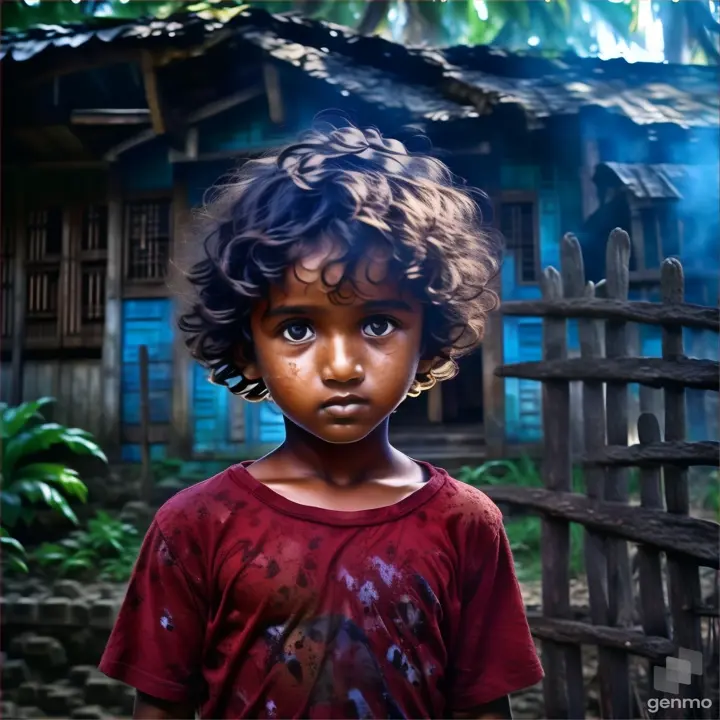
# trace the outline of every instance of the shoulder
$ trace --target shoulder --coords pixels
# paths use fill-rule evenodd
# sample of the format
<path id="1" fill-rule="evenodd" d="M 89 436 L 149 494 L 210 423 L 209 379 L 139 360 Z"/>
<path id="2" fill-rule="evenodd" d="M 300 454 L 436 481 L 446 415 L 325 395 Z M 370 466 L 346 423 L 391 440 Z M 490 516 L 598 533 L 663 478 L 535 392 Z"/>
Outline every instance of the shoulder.
<path id="1" fill-rule="evenodd" d="M 453 478 L 442 470 L 437 471 L 446 474 L 446 481 L 433 503 L 435 511 L 441 515 L 444 522 L 465 536 L 473 536 L 479 541 L 490 542 L 496 538 L 503 525 L 503 516 L 501 511 L 498 507 L 482 490 Z"/>
<path id="2" fill-rule="evenodd" d="M 235 467 L 230 467 L 210 478 L 195 484 L 177 493 L 160 507 L 155 516 L 154 521 L 158 529 L 168 540 L 179 535 L 198 533 L 203 534 L 215 523 L 223 523 L 227 517 L 247 506 L 247 491 L 234 480 Z"/>

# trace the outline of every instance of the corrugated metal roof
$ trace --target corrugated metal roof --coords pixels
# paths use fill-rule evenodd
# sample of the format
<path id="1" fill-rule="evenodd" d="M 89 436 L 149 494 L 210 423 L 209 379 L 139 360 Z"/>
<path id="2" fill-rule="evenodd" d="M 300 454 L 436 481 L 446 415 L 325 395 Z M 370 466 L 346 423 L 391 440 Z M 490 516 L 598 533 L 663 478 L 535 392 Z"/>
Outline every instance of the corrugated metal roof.
<path id="1" fill-rule="evenodd" d="M 597 173 L 610 171 L 637 199 L 683 199 L 683 185 L 696 178 L 701 171 L 692 166 L 677 164 L 633 164 L 613 162 L 606 162 L 598 166 Z"/>
<path id="2" fill-rule="evenodd" d="M 434 49 L 410 48 L 376 37 L 362 37 L 347 28 L 294 15 L 278 15 L 258 8 L 241 10 L 223 21 L 186 12 L 163 20 L 151 19 L 128 22 L 108 21 L 96 26 L 36 26 L 23 33 L 2 34 L 0 56 L 6 62 L 24 62 L 48 52 L 63 53 L 75 48 L 112 43 L 117 46 L 166 47 L 200 46 L 221 40 L 223 36 L 243 38 L 316 77 L 385 107 L 402 107 L 420 118 L 448 120 L 473 116 L 476 111 L 484 112 L 491 103 L 512 104 L 522 107 L 531 120 L 573 114 L 594 106 L 629 118 L 639 125 L 672 123 L 684 127 L 717 127 L 720 110 L 718 68 L 600 60 L 569 55 L 549 58 L 485 47 Z"/>

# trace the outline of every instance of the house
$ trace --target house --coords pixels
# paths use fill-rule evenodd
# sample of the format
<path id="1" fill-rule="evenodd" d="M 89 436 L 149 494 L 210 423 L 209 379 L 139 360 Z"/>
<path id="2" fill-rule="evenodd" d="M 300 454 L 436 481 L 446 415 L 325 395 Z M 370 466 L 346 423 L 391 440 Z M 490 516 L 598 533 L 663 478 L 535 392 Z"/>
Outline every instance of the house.
<path id="1" fill-rule="evenodd" d="M 192 261 L 194 247 L 183 234 L 192 208 L 200 204 L 207 189 L 242 160 L 285 143 L 322 111 L 335 107 L 362 125 L 376 125 L 385 133 L 423 134 L 457 175 L 488 193 L 488 218 L 506 235 L 507 256 L 497 288 L 504 300 L 538 298 L 541 268 L 559 263 L 559 240 L 566 230 L 580 235 L 588 258 L 603 250 L 608 228 L 621 224 L 634 230 L 634 292 L 651 295 L 657 288 L 659 259 L 672 252 L 697 271 L 703 299 L 717 298 L 717 239 L 718 111 L 717 69 L 511 54 L 492 48 L 411 49 L 379 38 L 358 37 L 346 28 L 293 16 L 239 8 L 235 12 L 183 13 L 163 20 L 109 21 L 82 27 L 42 27 L 3 35 L 1 61 L 6 96 L 16 99 L 3 105 L 1 397 L 15 401 L 49 394 L 59 398 L 58 418 L 95 431 L 115 457 L 133 461 L 141 450 L 139 346 L 149 347 L 151 445 L 155 456 L 253 455 L 283 439 L 282 419 L 274 405 L 247 404 L 208 382 L 203 370 L 190 360 L 174 327 L 184 283 L 178 269 Z M 398 444 L 416 454 L 441 462 L 449 453 L 466 461 L 523 450 L 542 438 L 539 384 L 494 377 L 497 365 L 540 357 L 542 336 L 540 320 L 492 315 L 482 350 L 462 360 L 460 376 L 401 406 L 391 423 Z M 640 338 L 647 353 L 657 352 L 657 335 Z"/>

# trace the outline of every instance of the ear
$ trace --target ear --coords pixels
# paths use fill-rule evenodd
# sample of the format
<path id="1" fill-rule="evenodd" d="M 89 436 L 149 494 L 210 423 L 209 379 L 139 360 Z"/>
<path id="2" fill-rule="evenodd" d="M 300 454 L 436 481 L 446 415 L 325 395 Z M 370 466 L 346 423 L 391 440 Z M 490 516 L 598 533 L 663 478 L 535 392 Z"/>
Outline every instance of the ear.
<path id="1" fill-rule="evenodd" d="M 418 364 L 416 374 L 426 374 L 430 372 L 437 363 L 437 358 L 430 359 L 422 359 Z"/>
<path id="2" fill-rule="evenodd" d="M 237 366 L 241 371 L 243 377 L 249 381 L 256 381 L 261 379 L 262 375 L 259 369 L 258 363 L 256 361 L 248 362 L 243 355 L 239 346 L 237 346 L 233 354 L 234 360 Z"/>

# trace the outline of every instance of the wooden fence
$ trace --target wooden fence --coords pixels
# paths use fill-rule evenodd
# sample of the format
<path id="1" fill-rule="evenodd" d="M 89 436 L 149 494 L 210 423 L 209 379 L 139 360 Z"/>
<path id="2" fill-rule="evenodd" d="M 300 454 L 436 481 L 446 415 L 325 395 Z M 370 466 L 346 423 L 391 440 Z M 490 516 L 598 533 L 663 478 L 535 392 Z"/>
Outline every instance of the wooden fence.
<path id="1" fill-rule="evenodd" d="M 600 710 L 602 718 L 646 717 L 647 697 L 658 699 L 659 709 L 652 717 L 719 717 L 717 704 L 708 712 L 703 677 L 697 676 L 674 697 L 665 696 L 667 711 L 652 687 L 653 670 L 683 648 L 704 652 L 702 627 L 717 632 L 718 608 L 702 605 L 699 567 L 720 568 L 719 526 L 714 522 L 689 516 L 688 466 L 718 466 L 719 442 L 686 442 L 685 389 L 719 390 L 718 362 L 684 357 L 682 327 L 719 331 L 720 310 L 684 303 L 683 267 L 677 259 L 664 260 L 661 273 L 662 303 L 628 301 L 630 240 L 626 232 L 617 229 L 610 235 L 606 258 L 606 279 L 598 287 L 586 282 L 582 254 L 577 239 L 569 234 L 562 239 L 561 272 L 549 267 L 542 277 L 542 301 L 508 302 L 503 309 L 506 314 L 544 317 L 544 360 L 501 366 L 497 375 L 543 382 L 544 488 L 490 487 L 487 491 L 495 501 L 528 509 L 542 516 L 542 615 L 529 617 L 534 635 L 541 640 L 545 671 L 544 696 L 547 718 L 584 718 L 587 707 L 583 677 L 582 645 L 597 645 Z M 578 621 L 570 604 L 570 521 L 584 525 L 584 549 L 589 598 L 589 622 Z M 664 390 L 664 441 L 655 415 L 644 412 L 638 422 L 639 444 L 628 446 L 629 385 L 633 383 Z M 570 445 L 570 382 L 582 382 L 585 495 L 571 490 L 573 462 Z M 630 357 L 628 323 L 662 325 L 662 359 Z M 582 357 L 567 358 L 567 319 L 577 319 Z M 638 688 L 635 673 L 631 672 L 631 655 L 647 659 L 648 687 Z M 630 504 L 628 480 L 631 467 L 640 468 L 640 504 Z M 628 541 L 638 545 L 639 596 L 637 610 Z M 676 708 L 683 697 L 688 699 L 681 711 Z"/>

